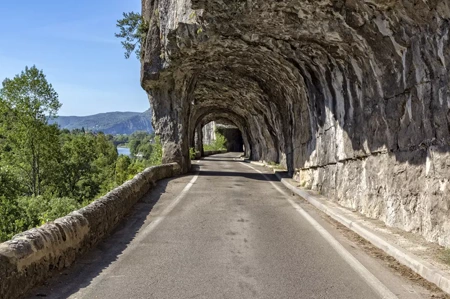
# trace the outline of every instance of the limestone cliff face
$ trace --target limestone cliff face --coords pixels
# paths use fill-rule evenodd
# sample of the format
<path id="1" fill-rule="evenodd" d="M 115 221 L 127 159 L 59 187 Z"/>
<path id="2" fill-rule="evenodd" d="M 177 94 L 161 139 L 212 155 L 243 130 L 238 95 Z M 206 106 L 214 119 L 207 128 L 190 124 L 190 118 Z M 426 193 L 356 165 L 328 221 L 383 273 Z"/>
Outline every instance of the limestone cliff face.
<path id="1" fill-rule="evenodd" d="M 202 143 L 205 144 L 211 144 L 215 139 L 215 134 L 216 124 L 215 122 L 211 122 L 203 126 L 202 130 L 203 138 Z"/>
<path id="2" fill-rule="evenodd" d="M 143 14 L 151 26 L 143 50 L 141 83 L 154 107 L 155 129 L 164 139 L 165 161 L 179 161 L 185 170 L 189 167 L 188 150 L 203 125 L 212 120 L 226 119 L 241 129 L 247 153 L 253 159 L 279 162 L 287 167 L 303 186 L 317 190 L 342 204 L 373 218 L 381 219 L 390 225 L 419 233 L 431 241 L 450 246 L 450 98 L 448 69 L 450 60 L 449 34 L 450 0 L 313 0 L 143 0 Z"/>

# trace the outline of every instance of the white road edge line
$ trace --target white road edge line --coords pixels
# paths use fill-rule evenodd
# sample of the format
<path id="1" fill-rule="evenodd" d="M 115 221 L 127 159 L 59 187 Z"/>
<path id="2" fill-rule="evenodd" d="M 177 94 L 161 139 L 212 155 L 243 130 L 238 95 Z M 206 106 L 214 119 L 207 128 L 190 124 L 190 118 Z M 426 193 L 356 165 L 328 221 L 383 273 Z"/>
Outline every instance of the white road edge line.
<path id="1" fill-rule="evenodd" d="M 137 237 L 132 241 L 134 244 L 138 243 L 154 230 L 158 225 L 175 207 L 186 195 L 193 185 L 198 178 L 199 174 L 197 173 L 174 200 L 162 211 L 160 216 L 156 217 L 145 229 L 141 231 Z"/>
<path id="2" fill-rule="evenodd" d="M 73 294 L 69 297 L 74 299 L 79 298 L 85 298 L 90 289 L 95 289 L 95 286 L 105 279 L 107 275 L 114 272 L 114 270 L 120 263 L 121 258 L 134 249 L 140 244 L 142 240 L 150 234 L 164 219 L 176 206 L 186 195 L 191 188 L 199 177 L 198 171 L 195 175 L 174 200 L 161 212 L 160 216 L 154 218 L 152 222 L 141 231 L 139 231 L 137 237 L 133 239 L 130 243 L 118 257 L 117 259 L 92 280 L 90 284 L 84 288 Z"/>
<path id="3" fill-rule="evenodd" d="M 291 199 L 289 194 L 274 183 L 266 174 L 244 162 L 239 162 L 242 164 L 262 174 L 266 180 L 270 182 L 275 189 L 285 196 L 287 200 L 301 216 L 303 216 L 319 233 L 333 248 L 372 288 L 374 290 L 383 298 L 388 299 L 399 298 L 393 293 L 381 282 L 349 252 L 323 227 L 311 216 L 295 202 Z"/>

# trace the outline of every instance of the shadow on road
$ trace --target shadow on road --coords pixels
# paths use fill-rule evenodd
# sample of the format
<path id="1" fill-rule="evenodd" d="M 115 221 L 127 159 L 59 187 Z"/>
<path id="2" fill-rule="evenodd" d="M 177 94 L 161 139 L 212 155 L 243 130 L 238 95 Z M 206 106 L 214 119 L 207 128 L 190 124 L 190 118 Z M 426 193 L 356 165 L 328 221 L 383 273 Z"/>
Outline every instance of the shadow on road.
<path id="1" fill-rule="evenodd" d="M 230 159 L 216 158 L 204 158 L 201 160 L 199 161 L 203 161 L 220 162 L 229 162 L 231 163 L 240 162 L 242 161 L 238 161 L 231 158 Z"/>
<path id="2" fill-rule="evenodd" d="M 204 171 L 200 170 L 199 172 L 199 176 L 203 176 L 224 177 L 240 177 L 250 179 L 263 181 L 267 181 L 266 177 L 270 179 L 270 181 L 278 181 L 278 180 L 274 174 L 265 174 L 266 176 L 265 178 L 263 174 L 255 173 L 240 172 L 214 171 Z"/>

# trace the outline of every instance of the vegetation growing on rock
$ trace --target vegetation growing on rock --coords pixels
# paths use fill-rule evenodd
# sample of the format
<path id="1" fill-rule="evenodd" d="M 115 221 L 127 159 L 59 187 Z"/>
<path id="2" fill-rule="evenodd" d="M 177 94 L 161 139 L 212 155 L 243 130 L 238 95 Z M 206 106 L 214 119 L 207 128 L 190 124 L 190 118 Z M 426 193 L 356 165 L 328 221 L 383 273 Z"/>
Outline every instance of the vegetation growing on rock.
<path id="1" fill-rule="evenodd" d="M 141 51 L 141 47 L 146 37 L 149 27 L 148 23 L 142 18 L 141 14 L 133 12 L 128 13 L 123 13 L 123 18 L 117 21 L 116 25 L 120 30 L 120 32 L 114 35 L 118 38 L 122 38 L 123 40 L 121 43 L 125 51 L 125 58 L 129 58 L 134 51 L 137 58 L 140 58 Z"/>

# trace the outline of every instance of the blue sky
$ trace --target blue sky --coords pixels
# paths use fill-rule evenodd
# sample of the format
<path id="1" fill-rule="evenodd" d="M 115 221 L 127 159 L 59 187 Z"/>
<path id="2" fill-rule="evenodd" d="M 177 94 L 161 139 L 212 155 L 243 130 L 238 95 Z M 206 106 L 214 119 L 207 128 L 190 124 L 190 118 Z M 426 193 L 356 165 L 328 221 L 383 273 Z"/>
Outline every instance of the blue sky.
<path id="1" fill-rule="evenodd" d="M 122 18 L 122 12 L 140 11 L 141 0 L 40 0 L 25 0 L 21 1 L 2 1 L 0 12 L 0 26 L 1 30 L 0 43 L 0 81 L 18 74 L 27 66 L 35 65 L 44 71 L 48 80 L 59 94 L 59 100 L 63 105 L 58 115 L 85 115 L 113 111 L 143 111 L 149 108 L 147 96 L 139 85 L 140 67 L 138 60 L 133 56 L 128 60 L 124 58 L 120 40 L 114 37 L 116 20 Z"/>

